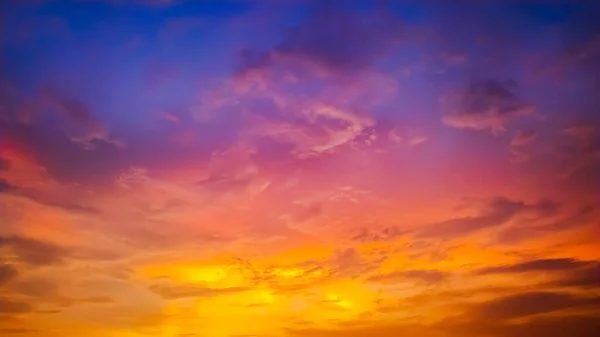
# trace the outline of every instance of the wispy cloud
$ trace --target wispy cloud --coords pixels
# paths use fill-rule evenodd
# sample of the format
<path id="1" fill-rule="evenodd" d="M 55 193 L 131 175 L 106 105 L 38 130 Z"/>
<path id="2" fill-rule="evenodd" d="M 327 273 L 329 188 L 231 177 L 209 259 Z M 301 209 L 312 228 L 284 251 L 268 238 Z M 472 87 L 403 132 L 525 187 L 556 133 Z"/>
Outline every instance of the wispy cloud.
<path id="1" fill-rule="evenodd" d="M 245 336 L 557 336 L 563 334 L 592 337 L 598 329 L 598 214 L 597 198 L 598 166 L 598 5 L 592 1 L 539 3 L 515 1 L 445 4 L 441 2 L 96 0 L 84 1 L 3 1 L 4 34 L 0 84 L 0 330 L 7 335 L 105 336 Z"/>

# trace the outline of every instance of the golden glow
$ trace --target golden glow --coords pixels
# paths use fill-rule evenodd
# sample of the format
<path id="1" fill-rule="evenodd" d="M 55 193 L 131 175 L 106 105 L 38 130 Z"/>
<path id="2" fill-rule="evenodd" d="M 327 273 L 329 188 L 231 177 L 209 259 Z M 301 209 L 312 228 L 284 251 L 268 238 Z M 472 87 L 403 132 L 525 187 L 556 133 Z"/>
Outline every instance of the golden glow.
<path id="1" fill-rule="evenodd" d="M 0 0 L 3 10 L 0 73 L 0 337 L 410 337 L 551 336 L 563 331 L 573 336 L 591 337 L 599 322 L 600 204 L 598 197 L 600 154 L 597 88 L 599 36 L 585 27 L 597 27 L 598 11 L 578 1 L 558 16 L 555 8 L 513 6 L 521 1 L 483 1 L 465 7 L 422 5 L 417 1 L 326 1 L 235 1 L 131 0 Z"/>

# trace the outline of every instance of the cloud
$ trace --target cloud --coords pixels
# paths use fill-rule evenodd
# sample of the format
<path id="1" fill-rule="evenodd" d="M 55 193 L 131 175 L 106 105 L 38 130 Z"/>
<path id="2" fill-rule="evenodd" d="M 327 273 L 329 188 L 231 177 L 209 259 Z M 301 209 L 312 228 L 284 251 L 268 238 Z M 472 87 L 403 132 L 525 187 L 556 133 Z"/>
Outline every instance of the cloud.
<path id="1" fill-rule="evenodd" d="M 38 191 L 34 189 L 29 189 L 13 185 L 0 177 L 0 193 L 7 193 L 16 196 L 25 198 L 31 201 L 48 207 L 61 209 L 70 212 L 76 213 L 99 214 L 102 212 L 98 209 L 90 206 L 86 206 L 66 200 L 63 198 L 57 198 L 47 193 L 43 193 L 43 191 Z"/>
<path id="2" fill-rule="evenodd" d="M 333 277 L 349 277 L 353 278 L 365 275 L 380 267 L 381 265 L 387 258 L 387 256 L 371 258 L 364 258 L 355 248 L 349 248 L 345 249 L 340 249 L 335 251 L 333 257 L 321 266 L 330 270 L 329 274 Z"/>
<path id="3" fill-rule="evenodd" d="M 33 191 L 20 188 L 13 186 L 8 185 L 9 189 L 8 190 L 12 192 L 13 195 L 20 196 L 39 204 L 53 208 L 61 209 L 68 212 L 89 214 L 96 215 L 100 214 L 102 212 L 100 210 L 94 207 L 81 205 L 76 203 L 71 202 L 62 200 L 54 200 L 51 198 L 44 196 Z M 0 192 L 2 192 L 2 183 L 0 179 Z"/>
<path id="4" fill-rule="evenodd" d="M 510 149 L 513 155 L 510 162 L 517 163 L 521 163 L 527 161 L 531 159 L 529 154 L 525 153 L 524 148 L 533 142 L 538 137 L 538 132 L 533 130 L 519 130 L 513 137 L 510 142 Z"/>
<path id="5" fill-rule="evenodd" d="M 157 284 L 149 286 L 149 290 L 167 299 L 200 298 L 213 297 L 221 295 L 233 294 L 246 291 L 249 288 L 241 287 L 215 288 L 211 288 L 193 284 Z"/>
<path id="6" fill-rule="evenodd" d="M 376 6 L 365 12 L 360 12 L 338 6 L 333 2 L 315 4 L 306 19 L 296 26 L 286 31 L 282 41 L 268 53 L 246 52 L 242 58 L 241 72 L 271 65 L 276 59 L 291 59 L 309 63 L 326 73 L 335 72 L 363 70 L 372 66 L 375 62 L 383 57 L 404 40 L 406 33 L 399 17 L 382 7 Z"/>
<path id="7" fill-rule="evenodd" d="M 175 67 L 155 62 L 150 62 L 147 66 L 145 80 L 150 88 L 154 89 L 159 88 L 164 85 L 172 82 L 176 81 L 180 74 L 179 70 Z"/>
<path id="8" fill-rule="evenodd" d="M 359 232 L 351 237 L 352 240 L 365 243 L 371 242 L 386 241 L 393 241 L 400 237 L 411 233 L 411 230 L 397 227 L 393 226 L 394 227 L 385 227 L 380 229 L 362 228 L 359 231 Z"/>
<path id="9" fill-rule="evenodd" d="M 7 334 L 17 334 L 28 333 L 39 332 L 39 330 L 29 329 L 10 328 L 6 328 L 8 329 L 0 329 L 0 332 Z"/>
<path id="10" fill-rule="evenodd" d="M 557 259 L 542 259 L 529 261 L 511 265 L 483 268 L 476 271 L 476 274 L 482 275 L 495 274 L 503 274 L 520 273 L 546 271 L 568 271 L 577 269 L 594 263 L 595 262 L 578 260 L 571 258 L 561 258 Z"/>
<path id="11" fill-rule="evenodd" d="M 472 309 L 473 314 L 482 318 L 494 320 L 501 320 L 519 318 L 539 314 L 552 312 L 580 307 L 597 306 L 600 302 L 600 298 L 596 297 L 589 298 L 587 297 L 579 297 L 565 293 L 543 292 L 528 292 L 499 298 L 479 304 Z"/>
<path id="12" fill-rule="evenodd" d="M 87 148 L 93 148 L 93 141 L 100 140 L 118 147 L 122 147 L 122 144 L 109 136 L 109 132 L 107 128 L 91 110 L 88 106 L 81 101 L 60 94 L 55 90 L 51 88 L 47 88 L 45 93 L 50 104 L 66 124 L 65 131 L 74 142 L 80 143 Z"/>
<path id="13" fill-rule="evenodd" d="M 19 301 L 15 301 L 4 297 L 0 297 L 0 314 L 16 314 L 27 313 L 33 311 L 32 305 L 26 302 Z"/>
<path id="14" fill-rule="evenodd" d="M 0 157 L 0 171 L 4 171 L 10 169 L 10 162 L 6 159 L 2 157 Z"/>
<path id="15" fill-rule="evenodd" d="M 472 309 L 473 314 L 486 319 L 497 320 L 501 320 L 524 317 L 538 314 L 549 313 L 562 310 L 583 307 L 597 306 L 600 302 L 600 298 L 594 297 L 590 298 L 586 297 L 579 297 L 565 293 L 541 292 L 529 292 L 503 297 L 479 304 Z"/>
<path id="16" fill-rule="evenodd" d="M 5 180 L 0 178 L 0 193 L 5 193 L 10 192 L 16 190 L 16 187 L 12 185 Z"/>
<path id="17" fill-rule="evenodd" d="M 64 299 L 60 294 L 59 287 L 57 283 L 53 281 L 46 279 L 38 278 L 33 279 L 29 279 L 21 280 L 11 285 L 10 290 L 13 294 L 20 294 L 18 295 L 34 298 L 39 301 L 42 300 L 47 300 Z"/>
<path id="18" fill-rule="evenodd" d="M 2 143 L 2 155 L 11 162 L 10 174 L 21 177 L 18 181 L 18 186 L 29 187 L 35 185 L 49 189 L 48 182 L 54 183 L 59 182 L 71 183 L 76 182 L 80 184 L 100 180 L 106 182 L 113 179 L 116 171 L 126 165 L 136 155 L 128 152 L 128 157 L 121 157 L 121 151 L 113 146 L 105 146 L 92 142 L 97 145 L 94 151 L 89 151 L 80 143 L 74 142 L 63 134 L 60 123 L 56 128 L 46 125 L 51 116 L 47 117 L 30 124 L 6 123 L 0 122 L 0 143 Z"/>
<path id="19" fill-rule="evenodd" d="M 416 236 L 421 237 L 427 237 L 454 238 L 471 234 L 478 231 L 503 225 L 520 215 L 528 214 L 532 214 L 537 217 L 541 217 L 554 214 L 561 205 L 549 200 L 541 200 L 535 204 L 527 204 L 521 201 L 512 200 L 502 197 L 497 197 L 487 201 L 485 206 L 479 215 L 457 218 L 428 225 L 416 232 Z"/>
<path id="20" fill-rule="evenodd" d="M 204 100 L 216 104 L 203 103 L 202 115 L 207 114 L 206 110 L 247 110 L 243 114 L 247 120 L 241 133 L 255 141 L 267 138 L 291 147 L 292 154 L 297 158 L 304 159 L 333 153 L 353 144 L 369 128 L 378 123 L 371 113 L 373 109 L 389 102 L 396 96 L 398 84 L 394 76 L 377 70 L 374 64 L 401 42 L 405 33 L 397 16 L 379 7 L 360 13 L 331 3 L 312 6 L 307 18 L 294 28 L 289 29 L 280 43 L 265 52 L 249 49 L 240 52 L 240 63 L 234 79 L 227 90 L 209 92 L 210 96 Z M 425 137 L 420 135 L 405 140 L 412 146 L 425 141 Z M 320 83 L 318 93 L 305 85 L 313 81 Z M 354 32 L 337 36 L 340 30 Z M 364 48 L 375 44 L 379 50 Z"/>
<path id="21" fill-rule="evenodd" d="M 593 141 L 598 131 L 598 127 L 591 122 L 587 123 L 577 123 L 563 129 L 562 132 L 565 135 L 572 138 L 582 145 L 586 145 Z"/>
<path id="22" fill-rule="evenodd" d="M 538 135 L 537 131 L 531 130 L 519 130 L 514 136 L 510 144 L 511 147 L 522 147 L 527 145 L 533 142 L 537 136 Z"/>
<path id="23" fill-rule="evenodd" d="M 296 337 L 360 337 L 379 336 L 383 337 L 404 336 L 414 336 L 435 337 L 440 336 L 459 337 L 476 337 L 480 336 L 501 337 L 509 336 L 520 337 L 538 336 L 549 337 L 564 337 L 567 330 L 570 335 L 581 337 L 595 337 L 600 331 L 600 322 L 597 316 L 590 315 L 584 316 L 567 315 L 569 316 L 561 316 L 559 320 L 555 317 L 540 317 L 531 319 L 525 322 L 509 323 L 502 321 L 484 321 L 471 319 L 464 321 L 444 320 L 440 322 L 428 325 L 415 324 L 411 323 L 377 324 L 360 321 L 351 321 L 358 327 L 338 327 L 326 329 L 306 329 L 287 329 L 290 335 Z"/>
<path id="24" fill-rule="evenodd" d="M 549 221 L 543 222 L 533 221 L 536 219 L 529 219 L 524 221 L 520 221 L 513 225 L 503 229 L 498 233 L 497 242 L 501 244 L 517 244 L 523 241 L 535 238 L 558 233 L 564 231 L 573 230 L 591 225 L 595 225 L 599 210 L 596 204 L 585 205 L 576 209 L 572 212 L 554 218 Z"/>
<path id="25" fill-rule="evenodd" d="M 20 236 L 9 236 L 7 237 L 0 237 L 0 247 L 7 247 L 18 259 L 18 260 L 30 265 L 34 266 L 55 265 L 63 263 L 67 253 L 65 249 L 50 243 L 40 241 Z"/>
<path id="26" fill-rule="evenodd" d="M 468 4 L 469 11 L 439 2 L 413 3 L 364 1 L 298 2 L 269 6 L 244 1 L 244 6 L 259 11 L 230 26 L 231 3 L 183 1 L 181 6 L 163 11 L 134 6 L 80 5 L 84 19 L 64 5 L 40 8 L 67 17 L 74 34 L 63 42 L 45 39 L 22 47 L 11 45 L 6 58 L 8 74 L 14 77 L 19 96 L 33 95 L 39 83 L 57 83 L 56 92 L 20 105 L 1 99 L 0 152 L 9 167 L 0 160 L 0 192 L 3 231 L 22 235 L 0 237 L 0 266 L 0 282 L 8 300 L 28 302 L 34 315 L 13 315 L 18 325 L 3 328 L 36 328 L 47 321 L 58 334 L 77 335 L 76 326 L 90 327 L 91 334 L 206 335 L 263 334 L 305 336 L 445 336 L 478 337 L 582 335 L 598 326 L 597 320 L 564 316 L 579 311 L 598 316 L 576 294 L 593 294 L 598 286 L 596 262 L 567 258 L 596 259 L 593 240 L 581 230 L 597 218 L 596 208 L 576 209 L 579 195 L 565 193 L 570 181 L 544 180 L 556 170 L 540 155 L 518 168 L 505 162 L 507 145 L 512 150 L 551 148 L 535 135 L 555 135 L 570 146 L 564 152 L 565 168 L 577 163 L 567 155 L 586 151 L 595 140 L 585 125 L 556 130 L 589 105 L 576 77 L 563 88 L 547 89 L 553 84 L 528 82 L 520 75 L 532 59 L 561 43 L 559 20 L 570 15 L 568 8 L 525 4 L 521 1 Z M 489 81 L 473 82 L 446 109 L 443 126 L 435 112 L 435 96 L 446 87 L 463 82 L 466 74 Z M 518 7 L 544 17 L 544 28 L 536 29 L 504 11 L 519 2 Z M 460 195 L 493 195 L 501 189 L 509 196 L 478 200 L 458 211 L 449 210 L 447 202 Z M 8 137 L 23 145 L 39 169 L 26 170 L 11 152 Z M 494 245 L 495 234 L 516 230 L 515 237 L 537 239 L 517 247 Z M 170 38 L 168 51 L 160 41 L 145 38 L 143 47 L 125 51 L 122 42 L 147 34 Z M 106 26 L 113 11 L 136 9 L 136 17 Z M 549 123 L 525 126 L 537 107 L 548 110 Z M 25 14 L 36 20 L 39 8 L 13 6 L 17 21 Z M 232 70 L 229 54 L 245 44 L 251 45 Z M 173 283 L 150 280 L 139 269 L 152 268 Z M 414 29 L 447 39 L 416 41 Z M 488 55 L 509 57 L 506 67 L 490 65 Z M 148 95 L 147 77 L 168 86 Z M 439 25 L 431 7 L 451 18 L 451 26 Z M 128 147 L 116 150 L 113 136 L 121 134 Z M 203 95 L 213 76 L 224 84 Z M 499 74 L 515 78 L 524 89 L 499 79 Z M 504 130 L 508 139 L 496 139 L 485 134 Z M 509 299 L 524 291 L 537 293 L 525 299 Z M 243 256 L 247 264 L 229 261 L 230 256 Z M 148 60 L 160 61 L 158 68 L 146 69 Z M 345 234 L 362 227 L 349 243 Z M 344 305 L 337 309 L 329 304 L 343 298 Z M 543 320 L 537 314 L 553 314 L 553 321 Z M 198 58 L 189 46 L 205 52 Z M 13 122 L 12 112 L 24 118 Z M 63 317 L 74 323 L 64 327 Z M 543 197 L 564 201 L 561 205 Z"/>
<path id="27" fill-rule="evenodd" d="M 569 335 L 584 337 L 589 337 L 596 336 L 600 331 L 600 322 L 597 315 L 564 315 L 558 316 L 532 317 L 523 322 L 516 322 L 492 321 L 470 320 L 466 322 L 457 323 L 448 321 L 440 325 L 440 331 L 451 331 L 452 335 L 461 336 L 479 336 L 502 337 L 506 336 L 523 337 L 535 336 L 552 337 L 563 337 L 567 331 Z"/>
<path id="28" fill-rule="evenodd" d="M 397 283 L 398 281 L 409 280 L 416 280 L 420 282 L 424 282 L 426 284 L 436 284 L 442 282 L 447 279 L 450 275 L 449 273 L 437 270 L 409 270 L 405 271 L 399 271 L 386 274 L 371 276 L 367 280 L 372 282 L 387 283 Z"/>
<path id="29" fill-rule="evenodd" d="M 288 144 L 293 147 L 292 153 L 298 158 L 302 159 L 332 153 L 349 144 L 368 128 L 375 125 L 376 121 L 365 114 L 360 114 L 350 110 L 346 110 L 335 105 L 317 101 L 308 100 L 297 104 L 290 102 L 290 106 L 283 107 L 276 116 L 267 116 L 253 115 L 248 118 L 248 126 L 243 133 L 258 138 L 267 137 L 281 143 Z"/>
<path id="30" fill-rule="evenodd" d="M 593 262 L 589 262 L 589 265 L 581 269 L 572 271 L 564 275 L 558 279 L 553 281 L 549 282 L 548 286 L 559 287 L 565 287 L 588 288 L 600 288 L 600 282 L 597 281 L 600 279 L 600 261 L 595 261 Z"/>
<path id="31" fill-rule="evenodd" d="M 402 336 L 411 336 L 418 335 L 426 337 L 436 336 L 422 326 L 407 324 L 406 325 L 400 324 L 372 325 L 367 323 L 366 326 L 361 326 L 353 328 L 343 328 L 339 327 L 327 329 L 324 328 L 320 329 L 318 328 L 288 329 L 288 335 L 296 337 L 358 337 L 379 336 L 383 337 Z"/>
<path id="32" fill-rule="evenodd" d="M 515 92 L 517 84 L 513 81 L 508 81 L 504 82 L 491 79 L 483 81 L 474 81 L 469 84 L 466 90 L 453 99 L 455 102 L 448 102 L 450 106 L 446 111 L 446 114 L 442 117 L 442 121 L 449 126 L 462 129 L 489 130 L 496 133 L 505 131 L 509 123 L 518 118 L 535 114 L 536 110 L 533 105 L 520 99 Z"/>
<path id="33" fill-rule="evenodd" d="M 80 298 L 76 300 L 81 303 L 104 304 L 108 304 L 116 302 L 115 301 L 112 297 L 106 296 L 93 296 L 91 297 Z"/>
<path id="34" fill-rule="evenodd" d="M 0 329 L 1 334 L 2 333 L 11 334 L 19 334 L 32 333 L 39 332 L 39 330 L 23 328 L 2 328 L 4 329 Z"/>
<path id="35" fill-rule="evenodd" d="M 0 265 L 0 286 L 2 286 L 12 280 L 16 278 L 19 274 L 18 270 L 11 264 L 3 263 L 1 264 Z"/>
<path id="36" fill-rule="evenodd" d="M 596 121 L 589 121 L 575 124 L 564 129 L 562 133 L 566 138 L 562 144 L 558 154 L 564 171 L 561 176 L 566 179 L 577 180 L 581 180 L 585 184 L 592 180 L 597 182 L 600 177 L 600 134 Z"/>
<path id="37" fill-rule="evenodd" d="M 61 308 L 73 307 L 82 304 L 110 304 L 116 302 L 111 296 L 73 296 L 65 295 L 64 292 L 69 289 L 65 286 L 65 280 L 34 277 L 21 280 L 12 283 L 6 288 L 6 292 L 12 295 L 21 298 L 26 298 L 38 304 L 50 305 L 57 306 Z"/>

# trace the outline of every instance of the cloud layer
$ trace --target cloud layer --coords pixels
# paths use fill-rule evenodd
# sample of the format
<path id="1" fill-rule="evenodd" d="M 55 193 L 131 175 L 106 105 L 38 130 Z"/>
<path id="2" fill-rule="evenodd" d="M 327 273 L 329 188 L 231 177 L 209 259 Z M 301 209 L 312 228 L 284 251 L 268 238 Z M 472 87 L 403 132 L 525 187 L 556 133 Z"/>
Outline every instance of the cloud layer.
<path id="1" fill-rule="evenodd" d="M 17 0 L 1 2 L 4 33 L 0 68 L 0 334 L 10 336 L 208 336 L 532 336 L 598 336 L 600 252 L 597 238 L 600 140 L 598 73 L 600 56 L 597 1 L 554 2 L 492 1 L 477 3 L 338 1 L 221 1 Z"/>

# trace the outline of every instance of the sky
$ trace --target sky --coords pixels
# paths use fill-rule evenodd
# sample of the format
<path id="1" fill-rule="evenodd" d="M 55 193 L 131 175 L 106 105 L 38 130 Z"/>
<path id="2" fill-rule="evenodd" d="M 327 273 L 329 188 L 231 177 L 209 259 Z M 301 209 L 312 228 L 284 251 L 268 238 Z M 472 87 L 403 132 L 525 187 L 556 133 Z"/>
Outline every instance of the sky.
<path id="1" fill-rule="evenodd" d="M 600 33 L 600 4 L 596 1 L 440 1 L 345 1 L 7 0 L 0 3 L 0 332 L 1 336 L 180 337 L 404 337 L 598 336 L 600 329 Z"/>

